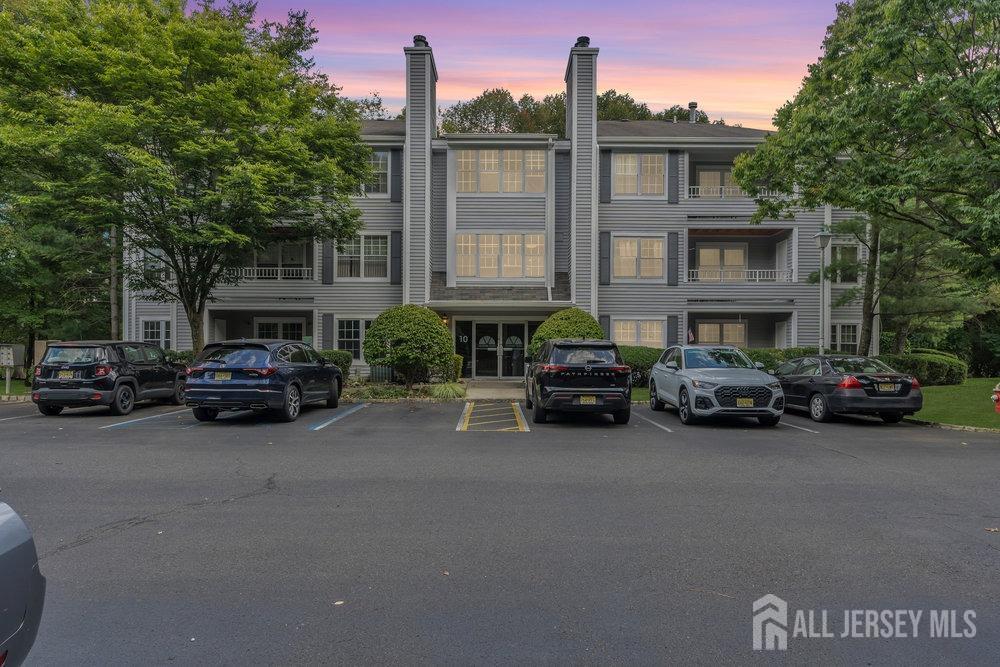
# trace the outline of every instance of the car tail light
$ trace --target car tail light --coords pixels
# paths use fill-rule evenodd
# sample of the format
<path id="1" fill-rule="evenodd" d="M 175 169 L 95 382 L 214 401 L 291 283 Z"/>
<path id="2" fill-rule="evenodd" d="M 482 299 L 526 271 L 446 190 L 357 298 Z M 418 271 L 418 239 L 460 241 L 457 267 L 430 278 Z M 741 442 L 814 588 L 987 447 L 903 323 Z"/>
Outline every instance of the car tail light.
<path id="1" fill-rule="evenodd" d="M 631 374 L 631 368 L 628 366 L 613 366 L 609 368 L 610 371 L 618 373 Z"/>
<path id="2" fill-rule="evenodd" d="M 32 399 L 37 401 L 38 400 L 40 399 L 40 393 L 38 392 L 34 392 L 32 395 Z"/>
<path id="3" fill-rule="evenodd" d="M 911 378 L 911 388 L 917 389 L 921 388 L 921 385 L 918 380 L 915 376 Z"/>
<path id="4" fill-rule="evenodd" d="M 277 367 L 264 367 L 262 368 L 246 368 L 242 369 L 245 374 L 261 377 L 269 377 L 277 372 Z"/>
<path id="5" fill-rule="evenodd" d="M 102 398 L 102 394 L 98 393 L 94 393 L 91 398 L 93 399 L 91 400 L 99 400 Z"/>
<path id="6" fill-rule="evenodd" d="M 34 376 L 36 377 L 40 377 L 42 372 L 42 370 L 41 366 L 36 366 L 34 369 Z M 2 667 L 2 663 L 0 663 L 0 667 Z"/>
<path id="7" fill-rule="evenodd" d="M 561 372 L 568 371 L 569 367 L 564 365 L 546 364 L 541 367 L 542 372 Z"/>
<path id="8" fill-rule="evenodd" d="M 192 376 L 198 373 L 202 373 L 205 369 L 202 367 L 187 367 L 185 370 L 185 374 L 188 376 Z"/>
<path id="9" fill-rule="evenodd" d="M 110 366 L 104 365 L 99 365 L 95 367 L 94 373 L 95 377 L 104 377 L 110 374 L 112 370 Z"/>
<path id="10" fill-rule="evenodd" d="M 5 665 L 8 654 L 8 653 L 9 652 L 5 651 L 2 653 L 0 653 L 0 667 L 4 667 L 2 666 Z"/>
<path id="11" fill-rule="evenodd" d="M 837 386 L 838 388 L 851 389 L 860 389 L 864 387 L 856 377 L 852 375 L 847 375 Z"/>

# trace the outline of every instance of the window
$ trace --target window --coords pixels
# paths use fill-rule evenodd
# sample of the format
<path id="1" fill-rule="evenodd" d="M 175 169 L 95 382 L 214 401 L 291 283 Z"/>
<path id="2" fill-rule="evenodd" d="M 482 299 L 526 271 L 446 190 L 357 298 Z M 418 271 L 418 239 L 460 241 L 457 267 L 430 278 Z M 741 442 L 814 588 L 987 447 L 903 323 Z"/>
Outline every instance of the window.
<path id="1" fill-rule="evenodd" d="M 648 279 L 662 279 L 664 274 L 664 267 L 663 238 L 614 238 L 613 274 L 615 278 Z"/>
<path id="2" fill-rule="evenodd" d="M 737 193 L 733 189 L 738 189 L 732 182 L 731 166 L 721 166 L 710 165 L 696 167 L 696 184 L 698 188 L 697 193 L 699 197 L 718 198 L 727 195 L 732 196 Z"/>
<path id="3" fill-rule="evenodd" d="M 663 344 L 663 322 L 659 320 L 615 320 L 614 333 L 614 339 L 616 343 L 630 345 L 639 345 L 660 348 Z"/>
<path id="4" fill-rule="evenodd" d="M 308 242 L 300 241 L 282 241 L 270 243 L 255 252 L 253 278 L 265 280 L 290 279 L 300 279 L 311 278 L 311 269 L 307 269 L 307 260 L 310 246 Z"/>
<path id="5" fill-rule="evenodd" d="M 304 320 L 286 320 L 279 318 L 259 318 L 255 320 L 255 330 L 257 338 L 268 339 L 303 340 L 305 328 L 305 324 Z"/>
<path id="6" fill-rule="evenodd" d="M 665 162 L 665 155 L 661 153 L 644 153 L 640 154 L 614 153 L 613 158 L 613 195 L 645 195 L 662 196 L 664 192 L 666 171 Z"/>
<path id="7" fill-rule="evenodd" d="M 832 262 L 835 267 L 839 264 L 839 268 L 835 268 L 832 278 L 833 282 L 849 284 L 858 282 L 858 245 L 842 245 L 834 244 L 831 249 L 832 257 Z"/>
<path id="8" fill-rule="evenodd" d="M 716 344 L 740 346 L 746 346 L 746 330 L 744 322 L 717 322 L 698 322 L 697 327 L 697 343 L 702 344 Z"/>
<path id="9" fill-rule="evenodd" d="M 456 151 L 456 187 L 458 193 L 545 193 L 546 150 L 498 149 L 489 149 L 475 150 L 466 149 Z"/>
<path id="10" fill-rule="evenodd" d="M 373 320 L 347 319 L 337 319 L 337 349 L 351 351 L 353 359 L 360 360 L 363 358 L 363 342 L 364 334 L 371 325 Z"/>
<path id="11" fill-rule="evenodd" d="M 164 260 L 165 254 L 160 248 L 152 248 L 144 252 L 142 259 L 142 271 L 144 279 L 148 282 L 153 283 L 164 282 L 170 280 L 171 273 Z"/>
<path id="12" fill-rule="evenodd" d="M 337 254 L 337 278 L 356 278 L 383 279 L 388 276 L 388 237 L 384 235 L 371 235 L 365 234 L 345 242 Z"/>
<path id="13" fill-rule="evenodd" d="M 545 234 L 478 234 L 462 233 L 456 235 L 455 271 L 458 278 L 543 278 L 545 274 Z"/>
<path id="14" fill-rule="evenodd" d="M 792 375 L 796 368 L 799 362 L 797 361 L 787 361 L 777 366 L 774 372 L 775 375 L 780 376 L 785 376 Z"/>
<path id="15" fill-rule="evenodd" d="M 808 358 L 801 361 L 796 374 L 806 376 L 817 376 L 821 374 L 821 368 L 819 360 L 814 358 Z"/>
<path id="16" fill-rule="evenodd" d="M 716 281 L 720 282 L 733 281 L 741 281 L 746 279 L 747 255 L 745 245 L 699 244 L 697 248 L 698 269 L 697 276 L 697 281 Z"/>
<path id="17" fill-rule="evenodd" d="M 362 193 L 369 195 L 387 195 L 389 192 L 389 151 L 374 151 L 370 159 L 370 163 L 373 171 L 370 181 L 366 183 L 362 186 Z"/>
<path id="18" fill-rule="evenodd" d="M 832 323 L 831 327 L 830 340 L 830 349 L 838 352 L 850 354 L 857 354 L 859 324 Z"/>
<path id="19" fill-rule="evenodd" d="M 144 320 L 142 323 L 142 341 L 145 343 L 158 346 L 164 349 L 171 349 L 171 320 Z"/>

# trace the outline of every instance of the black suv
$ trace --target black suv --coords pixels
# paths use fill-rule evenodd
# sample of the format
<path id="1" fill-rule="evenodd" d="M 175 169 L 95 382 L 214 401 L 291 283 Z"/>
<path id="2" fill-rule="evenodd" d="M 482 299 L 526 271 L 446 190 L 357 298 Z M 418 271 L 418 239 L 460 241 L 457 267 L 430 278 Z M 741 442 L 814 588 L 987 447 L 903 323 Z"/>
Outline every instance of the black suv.
<path id="1" fill-rule="evenodd" d="M 628 424 L 630 417 L 631 391 L 631 369 L 623 363 L 617 345 L 607 340 L 558 339 L 545 342 L 534 357 L 526 372 L 526 407 L 533 410 L 533 422 L 545 423 L 548 411 L 611 413 L 616 424 Z"/>
<path id="2" fill-rule="evenodd" d="M 132 411 L 137 400 L 164 399 L 178 405 L 183 403 L 184 374 L 182 365 L 169 362 L 160 347 L 139 342 L 100 341 L 57 342 L 49 346 L 40 364 L 35 367 L 32 388 L 32 398 L 41 413 L 47 415 L 59 415 L 64 408 L 103 405 L 110 407 L 112 414 L 125 415 Z"/>

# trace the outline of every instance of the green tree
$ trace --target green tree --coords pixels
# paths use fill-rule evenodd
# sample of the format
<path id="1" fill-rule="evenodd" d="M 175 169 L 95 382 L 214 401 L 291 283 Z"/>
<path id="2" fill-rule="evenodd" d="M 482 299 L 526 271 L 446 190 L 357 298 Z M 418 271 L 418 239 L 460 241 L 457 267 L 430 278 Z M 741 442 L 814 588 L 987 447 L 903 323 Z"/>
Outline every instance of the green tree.
<path id="1" fill-rule="evenodd" d="M 203 314 L 216 286 L 233 283 L 249 249 L 262 247 L 276 227 L 295 238 L 346 240 L 356 235 L 361 216 L 349 199 L 368 175 L 369 149 L 360 142 L 357 106 L 345 100 L 304 54 L 316 42 L 316 32 L 303 12 L 291 12 L 286 23 L 256 22 L 253 2 L 231 2 L 219 7 L 206 1 L 190 12 L 180 0 L 43 0 L 10 6 L 0 13 L 0 62 L 5 74 L 0 94 L 6 112 L 0 120 L 0 163 L 18 174 L 2 185 L 15 210 L 48 203 L 63 220 L 70 216 L 118 227 L 129 247 L 141 254 L 156 253 L 173 276 L 166 282 L 136 263 L 125 266 L 130 284 L 157 299 L 180 301 L 190 323 L 196 349 L 201 347 Z"/>
<path id="2" fill-rule="evenodd" d="M 464 132 L 487 133 L 507 133 L 515 131 L 515 120 L 518 114 L 518 106 L 508 89 L 496 88 L 484 91 L 481 95 L 466 102 L 460 101 L 449 107 L 442 113 L 441 128 L 444 133 L 460 133 Z"/>
<path id="3" fill-rule="evenodd" d="M 435 312 L 425 307 L 409 304 L 388 308 L 380 314 L 366 330 L 364 342 L 364 355 L 367 362 L 372 365 L 390 366 L 403 378 L 408 390 L 420 378 L 436 372 L 447 379 L 451 379 L 454 353 L 454 343 L 450 332 Z"/>
<path id="4" fill-rule="evenodd" d="M 690 116 L 690 112 L 689 107 L 676 104 L 653 115 L 653 119 L 671 122 L 689 122 Z M 696 123 L 710 123 L 709 117 L 703 110 L 696 110 Z M 712 122 L 716 124 L 726 124 L 721 118 Z"/>
<path id="5" fill-rule="evenodd" d="M 821 59 L 812 66 L 797 96 L 778 110 L 774 120 L 777 130 L 758 149 L 737 159 L 734 175 L 742 187 L 755 196 L 768 189 L 787 193 L 779 198 L 758 197 L 754 221 L 780 217 L 799 207 L 812 208 L 827 203 L 935 232 L 968 250 L 961 265 L 967 273 L 993 277 L 1000 272 L 1000 63 L 1000 5 L 994 0 L 858 0 L 837 5 L 837 20 L 828 28 Z"/>

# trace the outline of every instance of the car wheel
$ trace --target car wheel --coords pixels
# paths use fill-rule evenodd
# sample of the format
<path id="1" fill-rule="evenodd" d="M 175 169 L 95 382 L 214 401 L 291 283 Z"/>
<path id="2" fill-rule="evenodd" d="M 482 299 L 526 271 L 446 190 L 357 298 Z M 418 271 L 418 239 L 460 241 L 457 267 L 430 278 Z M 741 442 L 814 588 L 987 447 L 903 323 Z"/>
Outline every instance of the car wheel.
<path id="1" fill-rule="evenodd" d="M 650 409 L 654 411 L 661 411 L 665 409 L 665 403 L 658 398 L 655 382 L 651 381 L 649 387 L 649 392 L 650 396 L 649 403 Z"/>
<path id="2" fill-rule="evenodd" d="M 219 411 L 213 408 L 197 407 L 193 409 L 193 415 L 198 421 L 207 422 L 213 421 L 217 418 Z"/>
<path id="3" fill-rule="evenodd" d="M 769 427 L 773 427 L 777 425 L 780 421 L 780 415 L 771 415 L 769 416 L 758 416 L 757 419 L 761 426 Z"/>
<path id="4" fill-rule="evenodd" d="M 628 424 L 630 417 L 630 407 L 622 410 L 619 410 L 613 413 L 614 424 L 623 425 Z"/>
<path id="5" fill-rule="evenodd" d="M 330 391 L 330 395 L 326 402 L 327 408 L 337 408 L 339 405 L 339 400 L 341 391 L 340 380 L 338 379 L 334 379 Z"/>
<path id="6" fill-rule="evenodd" d="M 127 384 L 121 384 L 114 394 L 110 408 L 113 415 L 119 416 L 123 416 L 131 413 L 134 408 L 135 398 L 135 394 L 131 386 Z"/>
<path id="7" fill-rule="evenodd" d="M 830 420 L 831 414 L 825 397 L 822 394 L 816 393 L 809 398 L 809 413 L 811 418 L 817 422 L 826 422 Z"/>
<path id="8" fill-rule="evenodd" d="M 169 403 L 176 405 L 184 405 L 184 391 L 185 385 L 183 381 L 177 381 L 174 387 L 174 391 L 169 400 Z"/>
<path id="9" fill-rule="evenodd" d="M 291 384 L 286 389 L 284 401 L 282 408 L 278 412 L 278 417 L 280 421 L 287 422 L 295 421 L 298 417 L 301 410 L 301 394 L 297 385 Z"/>
<path id="10" fill-rule="evenodd" d="M 890 412 L 892 413 L 878 413 L 883 422 L 892 424 L 897 423 L 901 421 L 903 417 L 902 413 Z"/>
<path id="11" fill-rule="evenodd" d="M 47 416 L 54 416 L 59 415 L 63 411 L 64 407 L 62 406 L 52 405 L 38 404 L 37 406 L 40 413 Z"/>
<path id="12" fill-rule="evenodd" d="M 678 415 L 682 424 L 689 425 L 695 423 L 696 419 L 692 412 L 689 399 L 687 388 L 681 388 L 679 393 L 678 402 Z"/>
<path id="13" fill-rule="evenodd" d="M 547 410 L 537 403 L 535 403 L 533 410 L 533 423 L 539 424 L 543 424 L 547 422 Z"/>

